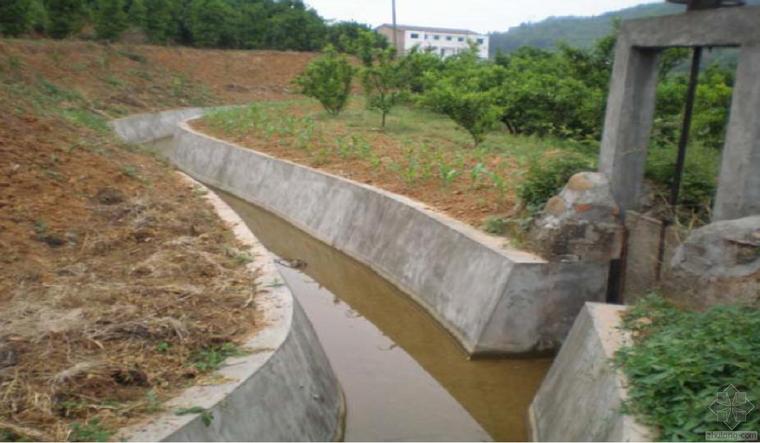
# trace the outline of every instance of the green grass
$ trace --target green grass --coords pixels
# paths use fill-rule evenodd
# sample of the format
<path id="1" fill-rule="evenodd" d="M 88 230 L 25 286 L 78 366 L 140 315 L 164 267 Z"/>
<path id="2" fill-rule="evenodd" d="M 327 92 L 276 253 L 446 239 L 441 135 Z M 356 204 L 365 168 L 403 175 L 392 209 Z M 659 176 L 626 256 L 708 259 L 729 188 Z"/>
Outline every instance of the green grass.
<path id="1" fill-rule="evenodd" d="M 94 418 L 83 424 L 75 423 L 71 424 L 71 432 L 69 436 L 69 441 L 76 442 L 103 442 L 108 441 L 113 432 L 106 429 L 102 426 L 98 418 Z"/>
<path id="2" fill-rule="evenodd" d="M 227 358 L 243 356 L 248 354 L 236 345 L 228 342 L 221 345 L 211 346 L 196 352 L 191 357 L 191 362 L 194 367 L 201 372 L 210 372 L 219 369 Z"/>
<path id="3" fill-rule="evenodd" d="M 625 411 L 634 415 L 643 423 L 659 430 L 659 438 L 668 441 L 678 440 L 705 441 L 705 432 L 731 430 L 710 410 L 718 395 L 730 385 L 745 393 L 757 409 L 760 404 L 760 310 L 738 306 L 717 306 L 703 312 L 683 311 L 656 296 L 650 296 L 631 308 L 624 318 L 624 328 L 632 332 L 634 339 L 632 346 L 623 347 L 616 355 L 615 361 L 625 374 L 629 383 L 629 397 L 624 406 Z M 760 412 L 755 408 L 734 430 L 753 431 L 760 429 Z"/>
<path id="4" fill-rule="evenodd" d="M 323 166 L 335 161 L 359 160 L 369 165 L 372 171 L 390 173 L 408 188 L 424 182 L 434 183 L 442 192 L 461 192 L 462 187 L 473 195 L 482 194 L 483 189 L 490 192 L 489 198 L 505 201 L 517 188 L 530 164 L 539 163 L 547 152 L 563 151 L 588 158 L 588 165 L 593 166 L 594 148 L 575 141 L 512 135 L 504 130 L 497 130 L 488 134 L 482 144 L 473 149 L 470 135 L 445 116 L 412 106 L 397 106 L 389 116 L 386 129 L 379 129 L 379 113 L 367 110 L 362 99 L 353 98 L 344 112 L 337 116 L 328 115 L 315 102 L 308 100 L 296 100 L 255 103 L 249 106 L 219 110 L 208 115 L 205 120 L 211 128 L 231 137 L 251 136 L 268 144 L 276 143 L 303 152 L 312 166 Z M 396 148 L 387 148 L 389 143 Z"/>

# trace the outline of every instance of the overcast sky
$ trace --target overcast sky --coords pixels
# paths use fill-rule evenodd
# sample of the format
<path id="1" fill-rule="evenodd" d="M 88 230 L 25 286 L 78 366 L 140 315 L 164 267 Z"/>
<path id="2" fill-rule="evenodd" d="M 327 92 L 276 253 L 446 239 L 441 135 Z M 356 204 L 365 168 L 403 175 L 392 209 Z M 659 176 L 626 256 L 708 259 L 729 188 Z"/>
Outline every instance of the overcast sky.
<path id="1" fill-rule="evenodd" d="M 397 0 L 397 12 L 399 24 L 456 28 L 466 28 L 478 32 L 505 31 L 510 27 L 526 22 L 536 22 L 551 16 L 578 15 L 582 16 L 595 15 L 644 3 L 652 3 L 654 0 Z M 315 8 L 323 18 L 338 20 L 353 20 L 375 26 L 391 22 L 391 0 L 305 0 L 306 3 Z"/>

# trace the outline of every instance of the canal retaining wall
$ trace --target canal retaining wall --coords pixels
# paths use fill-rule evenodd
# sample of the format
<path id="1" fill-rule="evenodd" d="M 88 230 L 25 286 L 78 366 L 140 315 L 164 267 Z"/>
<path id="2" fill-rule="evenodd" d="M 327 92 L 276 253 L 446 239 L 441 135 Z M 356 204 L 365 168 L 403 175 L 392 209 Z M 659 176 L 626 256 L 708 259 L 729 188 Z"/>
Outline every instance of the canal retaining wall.
<path id="1" fill-rule="evenodd" d="M 569 335 L 528 410 L 533 441 L 651 441 L 655 436 L 653 431 L 637 422 L 634 418 L 621 412 L 622 403 L 626 397 L 626 392 L 623 374 L 614 367 L 611 360 L 616 352 L 630 337 L 620 329 L 621 321 L 620 315 L 626 310 L 622 306 L 588 303 L 578 316 Z"/>
<path id="2" fill-rule="evenodd" d="M 206 197 L 221 218 L 231 226 L 236 236 L 255 260 L 247 266 L 255 273 L 258 291 L 254 302 L 263 315 L 261 321 L 265 326 L 245 342 L 244 347 L 251 354 L 229 359 L 211 380 L 219 379 L 219 383 L 191 387 L 165 405 L 166 412 L 121 433 L 119 440 L 142 441 L 328 441 L 341 439 L 345 410 L 341 389 L 310 322 L 276 268 L 269 252 L 262 246 L 235 212 L 215 194 L 209 191 Z M 178 408 L 203 408 L 207 414 L 175 415 Z M 190 181 L 197 186 L 201 185 L 186 177 Z"/>
<path id="3" fill-rule="evenodd" d="M 309 234 L 364 263 L 411 296 L 453 334 L 471 354 L 530 353 L 557 350 L 585 301 L 604 301 L 608 268 L 607 263 L 549 262 L 533 254 L 503 247 L 503 241 L 437 212 L 414 200 L 235 145 L 194 131 L 185 121 L 176 126 L 171 159 L 181 169 L 198 180 L 216 187 L 276 214 Z M 145 141 L 152 116 L 144 115 L 112 122 L 118 133 L 128 142 Z M 162 112 L 155 122 L 163 128 L 171 118 Z"/>

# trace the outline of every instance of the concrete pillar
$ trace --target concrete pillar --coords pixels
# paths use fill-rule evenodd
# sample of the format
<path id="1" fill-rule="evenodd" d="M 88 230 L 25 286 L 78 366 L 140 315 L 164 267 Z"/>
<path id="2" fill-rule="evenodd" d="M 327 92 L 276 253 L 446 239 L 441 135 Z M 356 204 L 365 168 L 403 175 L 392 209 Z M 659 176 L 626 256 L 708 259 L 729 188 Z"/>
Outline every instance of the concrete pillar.
<path id="1" fill-rule="evenodd" d="M 615 60 L 607 105 L 599 164 L 599 170 L 608 177 L 613 195 L 623 211 L 627 209 L 636 209 L 644 176 L 647 148 L 653 123 L 655 105 L 659 49 L 633 47 L 622 34 L 616 45 Z"/>
<path id="2" fill-rule="evenodd" d="M 721 169 L 713 216 L 714 221 L 735 219 L 760 214 L 760 80 L 757 75 L 760 71 L 760 45 L 741 47 L 730 114 L 730 118 L 723 152 Z"/>

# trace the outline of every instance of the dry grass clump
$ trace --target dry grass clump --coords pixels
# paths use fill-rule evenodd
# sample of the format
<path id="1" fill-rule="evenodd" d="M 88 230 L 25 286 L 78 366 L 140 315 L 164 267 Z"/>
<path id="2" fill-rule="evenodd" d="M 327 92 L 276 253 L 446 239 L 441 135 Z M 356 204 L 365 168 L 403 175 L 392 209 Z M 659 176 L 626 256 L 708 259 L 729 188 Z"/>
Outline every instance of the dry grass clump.
<path id="1" fill-rule="evenodd" d="M 234 239 L 206 205 L 189 189 L 165 199 L 149 192 L 114 203 L 105 198 L 93 198 L 92 210 L 105 226 L 58 247 L 69 251 L 54 267 L 52 277 L 19 281 L 8 293 L 2 294 L 0 316 L 0 426 L 8 437 L 41 440 L 64 440 L 72 438 L 72 429 L 81 433 L 81 426 L 95 426 L 107 435 L 144 414 L 159 411 L 160 402 L 219 364 L 204 364 L 205 355 L 244 338 L 253 328 L 257 315 L 253 301 L 256 289 L 253 277 L 244 265 L 251 259 L 237 249 Z"/>

